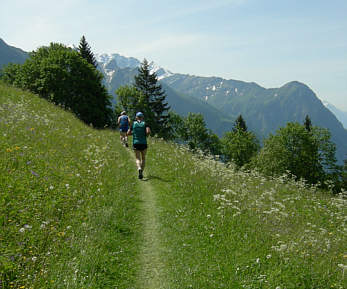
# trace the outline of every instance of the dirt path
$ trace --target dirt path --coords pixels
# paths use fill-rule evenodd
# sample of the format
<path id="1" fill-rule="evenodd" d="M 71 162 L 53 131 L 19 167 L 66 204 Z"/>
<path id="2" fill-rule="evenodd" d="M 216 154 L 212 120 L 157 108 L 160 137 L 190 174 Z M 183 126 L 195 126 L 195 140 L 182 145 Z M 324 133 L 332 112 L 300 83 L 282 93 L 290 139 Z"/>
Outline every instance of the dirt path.
<path id="1" fill-rule="evenodd" d="M 144 241 L 141 249 L 140 256 L 141 268 L 143 269 L 139 272 L 137 288 L 150 289 L 158 289 L 169 288 L 165 280 L 164 271 L 164 265 L 160 255 L 161 247 L 158 230 L 159 230 L 158 209 L 156 205 L 156 197 L 155 199 L 156 192 L 145 176 L 144 180 L 137 180 L 142 202 L 143 216 L 144 235 L 143 237 Z M 131 149 L 130 152 L 134 162 L 134 168 L 136 171 L 135 162 L 135 158 Z"/>

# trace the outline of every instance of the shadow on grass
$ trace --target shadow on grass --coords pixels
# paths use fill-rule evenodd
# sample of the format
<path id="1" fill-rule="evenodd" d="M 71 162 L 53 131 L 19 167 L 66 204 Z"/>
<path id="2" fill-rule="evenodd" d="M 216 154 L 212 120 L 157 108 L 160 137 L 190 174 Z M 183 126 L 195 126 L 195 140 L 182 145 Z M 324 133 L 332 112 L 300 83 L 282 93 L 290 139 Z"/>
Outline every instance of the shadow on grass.
<path id="1" fill-rule="evenodd" d="M 172 180 L 170 179 L 165 179 L 158 176 L 150 175 L 149 175 L 142 180 L 142 181 L 157 180 L 161 181 L 162 182 L 172 182 Z"/>

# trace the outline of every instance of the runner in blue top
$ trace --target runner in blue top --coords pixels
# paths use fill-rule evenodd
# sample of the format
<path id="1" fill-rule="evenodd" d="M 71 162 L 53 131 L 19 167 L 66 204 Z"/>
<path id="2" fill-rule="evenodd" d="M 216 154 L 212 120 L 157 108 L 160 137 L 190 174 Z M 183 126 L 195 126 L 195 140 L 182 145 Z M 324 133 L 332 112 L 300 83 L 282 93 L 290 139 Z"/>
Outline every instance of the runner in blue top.
<path id="1" fill-rule="evenodd" d="M 133 147 L 135 154 L 136 159 L 136 163 L 138 170 L 138 175 L 139 179 L 143 179 L 143 173 L 145 166 L 145 162 L 147 147 L 147 137 L 150 133 L 151 132 L 149 126 L 145 123 L 144 118 L 144 116 L 142 112 L 138 112 L 136 115 L 136 119 L 128 131 L 128 135 L 133 135 Z"/>
<path id="2" fill-rule="evenodd" d="M 119 117 L 118 119 L 118 123 L 120 131 L 120 140 L 123 145 L 127 147 L 128 147 L 128 141 L 127 132 L 129 128 L 130 124 L 130 121 L 128 116 L 127 116 L 125 111 L 123 111 Z"/>

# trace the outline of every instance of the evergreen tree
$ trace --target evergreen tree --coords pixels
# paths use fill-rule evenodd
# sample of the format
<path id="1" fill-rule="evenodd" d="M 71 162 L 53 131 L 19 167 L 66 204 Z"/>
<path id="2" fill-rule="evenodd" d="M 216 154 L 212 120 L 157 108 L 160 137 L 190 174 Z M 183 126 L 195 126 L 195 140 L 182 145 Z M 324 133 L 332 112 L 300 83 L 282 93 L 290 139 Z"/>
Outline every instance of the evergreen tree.
<path id="1" fill-rule="evenodd" d="M 82 36 L 82 37 L 79 44 L 78 50 L 81 56 L 85 59 L 86 59 L 88 63 L 92 64 L 96 69 L 97 67 L 97 62 L 92 52 L 90 47 L 85 38 L 85 36 Z"/>
<path id="2" fill-rule="evenodd" d="M 143 96 L 143 101 L 141 110 L 145 115 L 145 119 L 151 128 L 152 133 L 161 136 L 165 136 L 165 130 L 167 129 L 168 113 L 170 108 L 165 100 L 166 96 L 162 88 L 161 84 L 159 84 L 156 73 L 151 73 L 148 61 L 145 58 L 138 70 L 138 74 L 135 78 L 135 88 L 141 92 Z"/>
<path id="3" fill-rule="evenodd" d="M 344 161 L 344 165 L 342 169 L 341 175 L 342 187 L 343 190 L 347 191 L 347 159 L 345 160 Z"/>
<path id="4" fill-rule="evenodd" d="M 240 114 L 236 120 L 234 124 L 233 131 L 241 130 L 245 132 L 247 131 L 247 128 L 246 123 L 243 118 L 241 114 Z"/>
<path id="5" fill-rule="evenodd" d="M 309 133 L 312 129 L 312 124 L 311 120 L 308 115 L 306 115 L 304 123 L 305 128 Z"/>

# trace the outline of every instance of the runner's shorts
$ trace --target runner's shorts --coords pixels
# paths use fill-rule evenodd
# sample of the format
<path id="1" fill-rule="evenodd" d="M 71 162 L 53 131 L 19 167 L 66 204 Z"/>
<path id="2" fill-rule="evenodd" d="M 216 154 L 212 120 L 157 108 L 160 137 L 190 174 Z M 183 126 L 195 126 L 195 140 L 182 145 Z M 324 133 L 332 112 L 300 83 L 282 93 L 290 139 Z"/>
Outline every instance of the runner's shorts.
<path id="1" fill-rule="evenodd" d="M 127 132 L 128 131 L 128 127 L 120 127 L 120 132 Z"/>
<path id="2" fill-rule="evenodd" d="M 147 147 L 147 144 L 133 144 L 133 149 L 136 150 L 142 151 L 146 149 L 147 149 L 148 145 Z"/>

